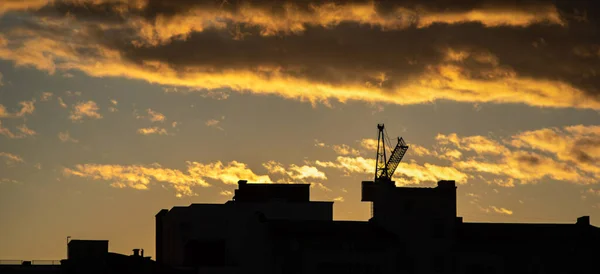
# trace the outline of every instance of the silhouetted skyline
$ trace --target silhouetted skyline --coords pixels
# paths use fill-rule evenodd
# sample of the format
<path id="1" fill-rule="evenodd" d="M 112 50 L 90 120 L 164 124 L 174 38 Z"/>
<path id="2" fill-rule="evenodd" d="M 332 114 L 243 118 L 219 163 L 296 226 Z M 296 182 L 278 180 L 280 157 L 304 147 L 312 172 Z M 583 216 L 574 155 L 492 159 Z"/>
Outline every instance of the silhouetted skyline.
<path id="1" fill-rule="evenodd" d="M 132 248 L 143 248 L 146 256 L 155 256 L 153 216 L 161 209 L 198 203 L 223 203 L 233 195 L 239 179 L 257 183 L 311 183 L 311 200 L 336 202 L 333 219 L 365 221 L 371 216 L 371 207 L 361 202 L 361 181 L 373 180 L 376 155 L 377 124 L 384 122 L 393 144 L 399 135 L 410 147 L 394 174 L 394 180 L 404 186 L 433 187 L 441 180 L 457 181 L 457 214 L 467 222 L 510 222 L 573 223 L 576 217 L 590 215 L 592 225 L 600 225 L 600 141 L 599 58 L 598 5 L 592 1 L 549 1 L 507 4 L 503 1 L 422 1 L 418 7 L 415 1 L 289 1 L 286 7 L 278 1 L 108 1 L 0 1 L 0 223 L 0 260 L 57 260 L 66 257 L 66 238 L 110 240 L 110 251 L 129 255 Z"/>

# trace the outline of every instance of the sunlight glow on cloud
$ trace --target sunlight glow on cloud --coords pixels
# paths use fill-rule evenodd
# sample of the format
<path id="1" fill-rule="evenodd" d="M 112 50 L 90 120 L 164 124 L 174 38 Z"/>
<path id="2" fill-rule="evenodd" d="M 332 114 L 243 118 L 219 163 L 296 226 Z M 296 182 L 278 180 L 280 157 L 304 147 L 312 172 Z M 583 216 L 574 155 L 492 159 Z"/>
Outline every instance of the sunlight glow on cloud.
<path id="1" fill-rule="evenodd" d="M 2 122 L 0 119 L 0 135 L 3 135 L 10 139 L 20 139 L 24 138 L 28 136 L 32 136 L 38 134 L 33 130 L 29 129 L 25 124 L 18 126 L 17 127 L 19 133 L 15 133 L 8 128 L 2 126 Z"/>
<path id="2" fill-rule="evenodd" d="M 461 137 L 455 134 L 445 135 L 441 134 L 436 137 L 439 144 L 453 146 L 462 154 L 475 153 L 475 156 L 471 156 L 464 160 L 453 162 L 453 166 L 462 171 L 488 174 L 501 176 L 504 178 L 495 178 L 490 182 L 507 187 L 515 187 L 515 182 L 526 183 L 535 183 L 547 179 L 583 184 L 598 184 L 600 177 L 600 147 L 600 126 L 590 126 L 578 125 L 561 128 L 547 128 L 522 132 L 504 140 L 503 144 L 482 136 L 475 136 Z"/>
<path id="3" fill-rule="evenodd" d="M 152 134 L 161 135 L 168 135 L 168 133 L 166 129 L 165 128 L 153 127 L 148 127 L 146 128 L 141 128 L 137 130 L 138 133 L 144 135 L 154 135 Z"/>
<path id="4" fill-rule="evenodd" d="M 71 137 L 69 131 L 64 131 L 66 132 L 60 132 L 58 133 L 58 137 L 61 142 L 70 142 L 77 143 L 80 141 Z"/>
<path id="5" fill-rule="evenodd" d="M 30 100 L 32 101 L 23 101 L 18 104 L 22 107 L 21 108 L 20 110 L 13 113 L 9 112 L 6 108 L 6 107 L 1 104 L 0 105 L 0 118 L 19 118 L 32 114 L 35 110 L 35 100 Z"/>
<path id="6" fill-rule="evenodd" d="M 156 111 L 154 111 L 151 109 L 147 109 L 148 114 L 149 116 L 149 120 L 153 122 L 164 122 L 166 119 L 165 115 Z"/>
<path id="7" fill-rule="evenodd" d="M 274 161 L 270 161 L 264 164 L 263 162 L 263 167 L 271 174 L 280 174 L 288 176 L 281 181 L 293 180 L 290 182 L 294 182 L 294 180 L 304 183 L 306 179 L 312 179 L 327 180 L 325 173 L 319 170 L 315 167 L 306 165 L 300 166 L 293 164 L 289 165 L 287 169 L 280 163 Z"/>
<path id="8" fill-rule="evenodd" d="M 23 158 L 17 155 L 5 152 L 0 152 L 0 157 L 1 157 L 5 158 L 5 162 L 7 165 L 11 165 L 17 163 L 24 163 L 24 162 Z"/>
<path id="9" fill-rule="evenodd" d="M 542 23 L 553 26 L 564 26 L 565 23 L 554 6 L 546 4 L 529 5 L 471 7 L 455 12 L 442 11 L 434 8 L 415 9 L 397 6 L 385 15 L 378 11 L 375 2 L 338 4 L 331 3 L 315 4 L 294 3 L 280 4 L 282 14 L 274 14 L 268 4 L 245 3 L 224 8 L 206 3 L 189 5 L 188 9 L 169 15 L 158 14 L 150 21 L 140 13 L 151 3 L 141 2 L 132 3 L 95 1 L 65 2 L 67 6 L 73 6 L 73 16 L 62 16 L 59 11 L 39 22 L 39 29 L 32 28 L 1 34 L 0 58 L 13 61 L 18 66 L 30 66 L 52 73 L 58 70 L 79 70 L 96 77 L 110 76 L 144 80 L 169 87 L 194 90 L 201 94 L 219 92 L 223 89 L 258 94 L 271 94 L 304 102 L 330 104 L 331 100 L 346 101 L 382 102 L 403 105 L 430 103 L 437 100 L 448 100 L 473 103 L 522 103 L 539 107 L 568 107 L 600 109 L 600 101 L 589 95 L 592 91 L 556 75 L 536 77 L 507 64 L 493 53 L 481 48 L 452 45 L 447 50 L 438 45 L 429 45 L 430 50 L 439 49 L 423 61 L 414 60 L 411 53 L 401 56 L 402 51 L 380 52 L 399 61 L 393 66 L 383 64 L 359 70 L 348 68 L 355 67 L 352 60 L 341 61 L 336 57 L 337 47 L 322 47 L 332 52 L 317 53 L 321 60 L 316 64 L 312 58 L 297 58 L 257 49 L 276 48 L 284 51 L 287 44 L 269 46 L 274 35 L 291 35 L 296 39 L 331 44 L 329 40 L 306 38 L 308 29 L 318 27 L 335 34 L 347 22 L 355 22 L 362 26 L 378 26 L 368 30 L 383 40 L 391 30 L 402 33 L 415 27 L 427 29 L 441 23 L 459 27 L 466 22 L 478 22 L 487 27 L 509 26 L 522 27 Z M 212 43 L 201 39 L 217 39 L 211 34 L 215 31 L 225 34 L 215 45 L 223 45 L 221 49 L 229 48 L 229 43 L 244 44 L 245 29 L 239 30 L 239 24 L 260 29 L 257 46 L 247 47 L 245 55 L 257 56 L 247 63 L 223 59 L 228 53 L 199 56 L 198 61 L 191 57 L 163 59 L 159 57 L 186 54 L 173 48 L 172 40 L 180 40 L 186 48 L 195 49 L 194 43 Z M 117 13 L 122 22 L 108 22 L 97 29 L 98 23 L 86 21 L 87 17 L 75 15 L 83 7 L 98 12 Z M 134 35 L 117 40 L 134 41 L 134 45 L 99 41 L 98 32 L 114 31 L 122 35 Z M 51 28 L 64 36 L 51 35 L 41 30 Z M 357 53 L 369 52 L 369 48 L 361 48 L 356 44 Z M 301 51 L 296 53 L 312 56 L 316 53 Z M 377 57 L 368 62 L 386 62 Z M 102 3 L 115 10 L 103 9 Z M 193 35 L 201 35 L 200 40 L 195 40 Z M 50 4 L 48 13 L 54 8 Z"/>
<path id="10" fill-rule="evenodd" d="M 90 100 L 86 102 L 79 102 L 74 105 L 70 115 L 69 118 L 73 121 L 81 121 L 85 118 L 96 119 L 100 119 L 104 117 L 102 115 L 98 113 L 99 108 L 95 102 Z"/>

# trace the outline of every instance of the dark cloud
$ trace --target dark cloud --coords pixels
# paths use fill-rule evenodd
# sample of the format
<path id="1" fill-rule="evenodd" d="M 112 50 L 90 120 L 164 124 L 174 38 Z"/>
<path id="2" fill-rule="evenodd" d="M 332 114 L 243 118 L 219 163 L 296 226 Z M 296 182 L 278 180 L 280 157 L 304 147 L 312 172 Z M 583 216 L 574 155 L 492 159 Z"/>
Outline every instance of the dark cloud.
<path id="1" fill-rule="evenodd" d="M 18 27 L 61 42 L 79 41 L 70 51 L 84 59 L 109 53 L 125 62 L 143 67 L 150 62 L 159 62 L 180 73 L 193 69 L 208 72 L 239 70 L 260 72 L 263 77 L 292 77 L 332 85 L 373 85 L 390 92 L 410 83 L 426 81 L 429 86 L 435 79 L 416 79 L 428 73 L 439 74 L 443 83 L 435 87 L 440 90 L 454 89 L 461 94 L 476 94 L 483 92 L 448 86 L 465 79 L 494 84 L 518 77 L 521 84 L 528 81 L 552 81 L 556 93 L 563 89 L 567 105 L 578 106 L 590 100 L 600 103 L 599 91 L 600 53 L 596 54 L 600 40 L 594 15 L 598 12 L 588 1 L 524 1 L 517 4 L 504 1 L 355 1 L 215 1 L 172 0 L 168 1 L 56 1 L 36 11 L 33 20 Z M 559 102 L 562 94 L 548 94 L 539 82 L 520 88 L 524 96 L 533 96 Z M 574 95 L 577 91 L 561 87 L 560 82 L 585 92 L 584 98 Z M 53 18 L 62 24 L 48 24 L 48 20 L 34 20 L 45 17 Z M 409 11 L 398 13 L 398 6 Z M 395 17 L 415 16 L 406 20 Z M 374 5 L 374 13 L 370 13 L 370 4 Z M 326 5 L 339 5 L 333 9 Z M 212 16 L 217 11 L 225 13 Z M 349 4 L 363 5 L 358 8 Z"/>

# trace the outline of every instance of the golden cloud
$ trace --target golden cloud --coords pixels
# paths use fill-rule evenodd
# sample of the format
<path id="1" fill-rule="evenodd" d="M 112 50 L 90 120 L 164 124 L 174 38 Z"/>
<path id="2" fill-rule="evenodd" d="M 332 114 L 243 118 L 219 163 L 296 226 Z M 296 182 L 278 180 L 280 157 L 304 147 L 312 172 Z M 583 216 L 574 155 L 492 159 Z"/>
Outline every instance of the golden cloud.
<path id="1" fill-rule="evenodd" d="M 546 178 L 561 181 L 571 182 L 581 184 L 596 184 L 600 176 L 600 145 L 600 126 L 591 126 L 577 125 L 561 128 L 547 128 L 522 132 L 503 140 L 504 146 L 498 142 L 482 136 L 475 136 L 461 137 L 455 134 L 444 135 L 440 134 L 436 138 L 439 144 L 456 146 L 458 152 L 474 152 L 478 155 L 487 154 L 495 157 L 488 157 L 484 160 L 471 157 L 466 160 L 453 162 L 453 166 L 462 171 L 485 173 L 505 177 L 493 179 L 492 182 L 502 186 L 513 187 L 516 180 L 522 183 L 538 182 Z M 451 159 L 446 156 L 439 158 Z"/>
<path id="2" fill-rule="evenodd" d="M 147 109 L 147 110 L 149 117 L 150 121 L 155 122 L 164 122 L 166 118 L 164 114 L 154 111 L 151 109 Z"/>
<path id="3" fill-rule="evenodd" d="M 9 129 L 2 126 L 2 121 L 0 121 L 0 135 L 3 135 L 11 139 L 19 139 L 24 138 L 28 136 L 32 136 L 37 134 L 35 131 L 30 129 L 25 125 L 16 126 L 20 133 L 15 133 L 13 132 Z"/>
<path id="4" fill-rule="evenodd" d="M 73 121 L 80 121 L 85 118 L 97 119 L 101 119 L 103 117 L 102 115 L 98 113 L 99 108 L 95 102 L 90 100 L 86 102 L 79 102 L 74 105 L 70 115 L 69 118 Z"/>
<path id="5" fill-rule="evenodd" d="M 259 183 L 273 183 L 268 175 L 257 175 L 244 164 L 234 161 L 230 162 L 225 165 L 221 161 L 213 163 L 205 164 L 194 162 L 187 162 L 187 171 L 183 171 L 176 169 L 165 168 L 158 164 L 146 165 L 112 165 L 90 164 L 81 164 L 77 165 L 73 168 L 64 168 L 62 173 L 66 176 L 74 176 L 96 180 L 112 181 L 111 186 L 119 188 L 123 188 L 127 187 L 141 190 L 148 189 L 152 183 L 158 183 L 167 184 L 174 188 L 178 197 L 196 195 L 192 188 L 197 186 L 206 187 L 211 186 L 205 179 L 212 179 L 227 184 L 237 184 L 238 180 L 245 179 Z"/>
<path id="6" fill-rule="evenodd" d="M 13 113 L 10 113 L 6 108 L 6 107 L 0 104 L 0 118 L 17 118 L 24 117 L 24 116 L 32 114 L 35 110 L 35 100 L 30 100 L 32 101 L 22 101 L 18 103 L 21 107 L 21 109 L 20 110 Z"/>
<path id="7" fill-rule="evenodd" d="M 351 155 L 356 156 L 360 155 L 360 152 L 357 150 L 345 144 L 341 144 L 343 145 L 333 145 L 332 148 L 337 154 L 342 155 Z"/>
<path id="8" fill-rule="evenodd" d="M 154 134 L 161 135 L 168 135 L 168 131 L 167 133 L 166 129 L 157 127 L 148 127 L 146 128 L 141 128 L 137 130 L 138 133 L 144 135 L 150 135 Z"/>
<path id="9" fill-rule="evenodd" d="M 421 45 L 406 51 L 389 48 L 373 49 L 368 45 L 386 45 L 392 31 L 414 35 L 416 30 L 439 28 L 440 23 L 464 27 L 463 22 L 478 22 L 486 27 L 509 26 L 525 27 L 543 22 L 558 26 L 566 25 L 554 6 L 545 4 L 511 7 L 466 7 L 457 11 L 444 11 L 434 8 L 417 9 L 395 4 L 385 12 L 379 11 L 377 2 L 336 4 L 332 3 L 314 4 L 291 3 L 281 4 L 278 14 L 265 4 L 243 3 L 226 8 L 208 3 L 168 6 L 174 10 L 172 14 L 151 13 L 164 4 L 145 2 L 128 3 L 117 1 L 107 2 L 97 1 L 65 2 L 73 16 L 51 16 L 40 22 L 40 29 L 50 29 L 63 35 L 51 35 L 34 28 L 20 28 L 3 34 L 0 46 L 0 58 L 14 61 L 17 66 L 30 66 L 53 73 L 57 70 L 80 70 L 94 77 L 110 76 L 144 80 L 153 83 L 196 90 L 205 94 L 223 89 L 260 94 L 272 94 L 287 98 L 328 104 L 329 100 L 348 101 L 382 102 L 402 105 L 427 103 L 437 100 L 449 100 L 463 102 L 523 103 L 541 107 L 571 107 L 600 109 L 600 102 L 589 96 L 590 91 L 569 75 L 563 78 L 553 74 L 541 76 L 529 71 L 519 71 L 519 66 L 507 64 L 498 54 L 481 46 L 465 47 L 453 42 L 451 50 L 439 49 L 441 45 L 427 45 L 426 57 L 416 55 L 423 52 Z M 85 16 L 77 17 L 76 12 L 83 11 L 113 14 L 123 20 L 116 22 L 88 22 Z M 356 40 L 358 35 L 347 36 L 349 22 L 357 23 L 366 36 L 384 40 L 367 44 Z M 327 47 L 296 46 L 272 38 L 276 35 L 292 35 L 299 46 L 306 42 L 331 45 Z M 260 34 L 245 48 L 244 32 L 258 27 Z M 115 34 L 134 35 L 108 41 L 97 34 L 110 31 Z M 197 44 L 218 46 L 190 55 L 185 49 L 196 50 Z M 215 34 L 232 32 L 232 26 L 246 26 L 232 36 Z M 357 59 L 339 58 L 341 50 L 353 56 L 356 49 Z M 180 40 L 183 48 L 178 48 L 171 40 Z M 353 68 L 368 62 L 373 63 L 362 69 Z M 146 18 L 145 9 L 149 9 L 150 19 Z M 325 35 L 320 32 L 331 32 L 337 35 Z M 121 43 L 134 40 L 134 45 Z M 480 65 L 466 64 L 473 60 Z"/>
<path id="10" fill-rule="evenodd" d="M 305 165 L 300 166 L 292 164 L 286 169 L 282 164 L 275 161 L 270 161 L 266 163 L 263 163 L 263 167 L 271 174 L 277 174 L 286 175 L 286 177 L 292 180 L 298 180 L 296 181 L 306 182 L 307 179 L 311 179 L 326 180 L 327 178 L 324 172 L 320 171 L 316 167 Z"/>

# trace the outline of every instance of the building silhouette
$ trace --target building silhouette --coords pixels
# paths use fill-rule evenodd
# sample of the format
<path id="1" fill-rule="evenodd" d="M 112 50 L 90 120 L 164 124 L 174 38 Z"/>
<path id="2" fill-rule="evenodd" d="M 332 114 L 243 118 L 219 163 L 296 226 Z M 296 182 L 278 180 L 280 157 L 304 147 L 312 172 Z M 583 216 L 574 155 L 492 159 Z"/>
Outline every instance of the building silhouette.
<path id="1" fill-rule="evenodd" d="M 434 188 L 398 187 L 391 181 L 362 181 L 362 201 L 373 203 L 373 217 L 367 221 L 333 221 L 333 202 L 317 202 L 309 200 L 310 184 L 250 184 L 240 180 L 233 199 L 223 204 L 193 204 L 187 207 L 175 207 L 170 210 L 163 209 L 156 216 L 156 263 L 176 270 L 197 273 L 435 273 L 600 273 L 600 265 L 596 262 L 599 257 L 600 229 L 590 225 L 589 216 L 580 217 L 574 224 L 535 224 L 467 223 L 457 216 L 456 203 L 456 186 L 454 181 L 440 181 Z"/>
<path id="2" fill-rule="evenodd" d="M 457 216 L 456 203 L 456 186 L 454 181 L 439 181 L 436 187 L 398 187 L 391 181 L 362 181 L 362 201 L 372 203 L 372 218 L 367 221 L 333 221 L 333 202 L 310 201 L 310 184 L 251 184 L 241 180 L 233 198 L 223 204 L 198 204 L 161 210 L 156 216 L 156 261 L 144 255 L 143 250 L 136 249 L 129 255 L 109 252 L 108 240 L 71 240 L 68 244 L 68 258 L 59 262 L 38 262 L 34 261 L 0 262 L 0 273 L 124 274 L 277 273 L 466 273 L 600 273 L 599 256 L 600 228 L 590 225 L 589 216 L 580 217 L 573 224 L 539 224 L 467 223 Z"/>

